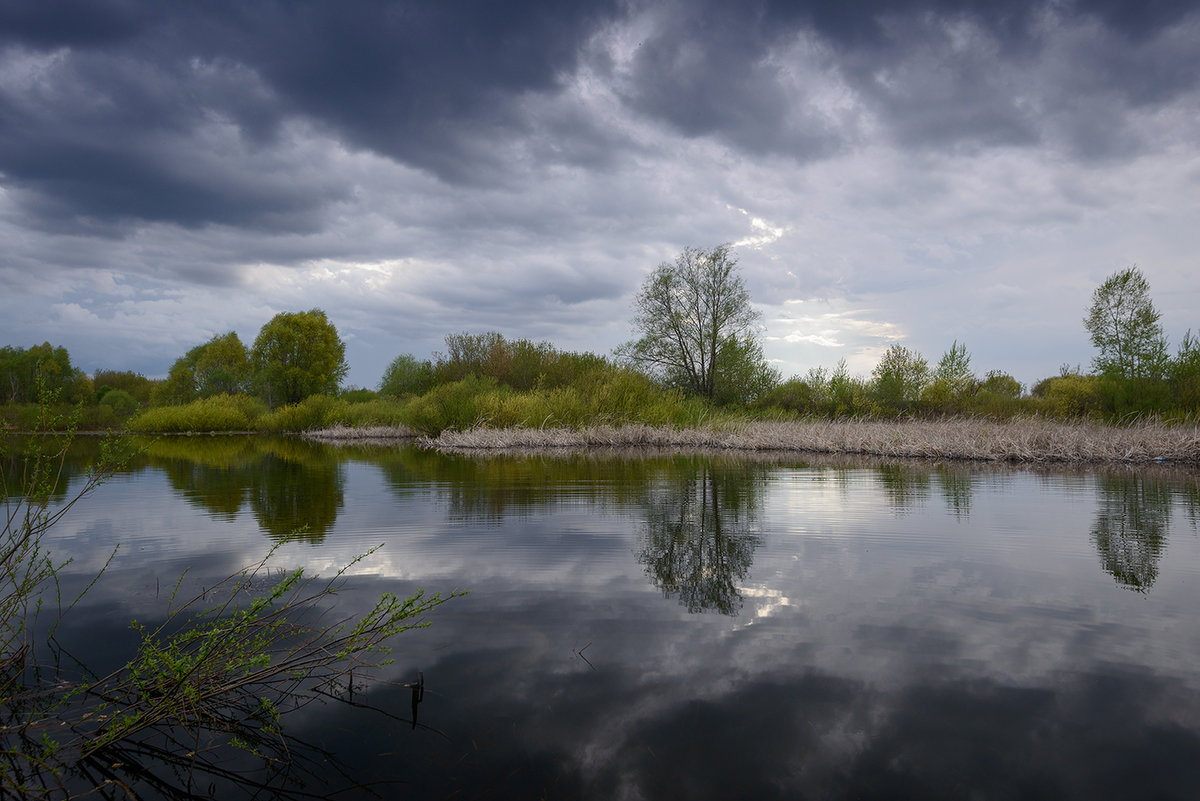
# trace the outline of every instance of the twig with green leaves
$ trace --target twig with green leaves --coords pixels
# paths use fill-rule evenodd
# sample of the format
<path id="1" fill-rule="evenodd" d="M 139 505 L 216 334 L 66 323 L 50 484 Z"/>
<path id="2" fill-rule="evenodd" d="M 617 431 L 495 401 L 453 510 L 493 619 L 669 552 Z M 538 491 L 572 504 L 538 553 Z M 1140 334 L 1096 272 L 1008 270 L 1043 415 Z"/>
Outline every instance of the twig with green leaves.
<path id="1" fill-rule="evenodd" d="M 355 565 L 376 550 L 360 555 L 328 579 L 306 576 L 302 569 L 273 573 L 270 564 L 277 550 L 182 603 L 176 602 L 184 577 L 176 583 L 162 621 L 152 626 L 132 622 L 141 639 L 133 657 L 116 670 L 98 677 L 84 669 L 68 670 L 57 659 L 41 661 L 42 654 L 56 653 L 52 637 L 59 621 L 79 599 L 63 606 L 58 576 L 67 561 L 56 561 L 43 544 L 44 535 L 77 503 L 122 467 L 130 452 L 118 441 L 108 442 L 81 487 L 71 494 L 61 493 L 64 459 L 71 437 L 45 433 L 63 427 L 61 420 L 46 419 L 41 432 L 27 440 L 18 477 L 0 474 L 6 488 L 0 556 L 0 798 L 135 797 L 134 785 L 144 784 L 165 797 L 195 798 L 192 788 L 201 776 L 226 781 L 253 795 L 269 783 L 306 770 L 291 758 L 298 742 L 284 735 L 280 717 L 319 698 L 338 698 L 351 679 L 370 680 L 389 661 L 387 640 L 399 633 L 429 625 L 421 616 L 458 593 L 426 595 L 422 589 L 404 599 L 387 592 L 361 617 L 338 617 L 331 599 Z M 253 779 L 224 767 L 219 750 L 231 744 L 262 759 L 269 778 Z M 52 622 L 38 625 L 44 595 L 52 589 L 59 603 Z"/>

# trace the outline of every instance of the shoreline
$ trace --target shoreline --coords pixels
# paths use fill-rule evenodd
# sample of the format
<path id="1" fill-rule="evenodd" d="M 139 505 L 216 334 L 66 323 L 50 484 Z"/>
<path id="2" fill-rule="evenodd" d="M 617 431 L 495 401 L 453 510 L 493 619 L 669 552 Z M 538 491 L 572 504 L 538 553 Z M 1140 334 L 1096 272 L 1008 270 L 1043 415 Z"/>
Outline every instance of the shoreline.
<path id="1" fill-rule="evenodd" d="M 1200 424 L 1170 426 L 1156 422 L 1140 422 L 1122 427 L 1089 422 L 1068 423 L 1035 419 L 996 421 L 966 418 L 929 421 L 915 420 L 753 421 L 683 428 L 635 424 L 623 426 L 600 425 L 580 429 L 548 428 L 476 428 L 464 431 L 445 431 L 436 437 L 420 437 L 403 428 L 379 427 L 368 429 L 335 428 L 306 432 L 300 436 L 332 444 L 377 442 L 381 444 L 416 441 L 423 447 L 447 453 L 530 452 L 558 452 L 648 448 L 680 451 L 785 452 L 1022 464 L 1075 464 L 1108 463 L 1200 466 Z"/>

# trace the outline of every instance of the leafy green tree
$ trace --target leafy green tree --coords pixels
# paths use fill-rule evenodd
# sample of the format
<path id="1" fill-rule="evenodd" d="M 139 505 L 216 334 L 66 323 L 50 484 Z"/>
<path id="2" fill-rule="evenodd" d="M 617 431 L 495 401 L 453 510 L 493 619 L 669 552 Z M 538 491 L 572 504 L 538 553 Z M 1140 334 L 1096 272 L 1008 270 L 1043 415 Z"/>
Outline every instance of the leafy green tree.
<path id="1" fill-rule="evenodd" d="M 922 391 L 921 399 L 935 407 L 940 407 L 945 410 L 956 410 L 980 387 L 970 367 L 970 356 L 964 345 L 955 341 L 950 349 L 944 353 L 931 375 L 931 380 Z"/>
<path id="2" fill-rule="evenodd" d="M 1100 354 L 1092 362 L 1099 373 L 1122 379 L 1161 378 L 1168 363 L 1165 338 L 1160 323 L 1160 314 L 1155 308 L 1149 294 L 1149 284 L 1135 264 L 1110 276 L 1093 292 L 1092 304 L 1084 324 Z"/>
<path id="3" fill-rule="evenodd" d="M 618 357 L 647 372 L 666 385 L 680 387 L 691 393 L 710 399 L 718 399 L 720 375 L 732 376 L 765 371 L 756 324 L 761 316 L 753 308 L 729 245 L 718 245 L 709 251 L 686 246 L 673 263 L 663 262 L 648 276 L 635 298 L 634 329 L 641 337 L 618 347 Z M 731 364 L 738 359 L 749 361 L 747 365 Z"/>
<path id="4" fill-rule="evenodd" d="M 251 373 L 251 365 L 245 348 L 236 333 L 232 331 L 221 335 L 215 335 L 207 342 L 192 348 L 172 365 L 166 382 L 159 390 L 156 400 L 161 403 L 180 404 L 220 394 L 237 394 L 248 390 Z"/>
<path id="5" fill-rule="evenodd" d="M 839 417 L 856 414 L 863 411 L 868 390 L 868 386 L 864 380 L 858 377 L 850 375 L 846 361 L 843 357 L 838 363 L 828 382 L 828 410 L 831 416 Z"/>
<path id="6" fill-rule="evenodd" d="M 149 404 L 155 382 L 138 373 L 130 371 L 98 370 L 93 373 L 92 381 L 95 388 L 97 401 L 102 400 L 104 394 L 110 390 L 121 390 L 127 392 L 140 404 Z"/>
<path id="7" fill-rule="evenodd" d="M 99 401 L 99 405 L 111 407 L 115 415 L 122 419 L 128 417 L 138 410 L 139 405 L 137 401 L 130 393 L 120 389 L 109 389 Z"/>
<path id="8" fill-rule="evenodd" d="M 198 397 L 196 386 L 194 365 L 190 364 L 186 356 L 178 359 L 174 362 L 169 370 L 167 380 L 155 387 L 152 396 L 152 402 L 156 405 L 177 405 L 189 403 Z"/>
<path id="9" fill-rule="evenodd" d="M 335 392 L 348 371 L 345 356 L 345 346 L 333 324 L 329 322 L 324 311 L 313 309 L 305 312 L 279 313 L 261 328 L 252 349 L 251 360 L 255 373 L 255 384 L 269 405 L 296 403 L 313 394 Z"/>
<path id="10" fill-rule="evenodd" d="M 723 342 L 719 351 L 715 381 L 714 400 L 723 405 L 747 406 L 769 393 L 782 379 L 780 373 L 766 362 L 760 342 L 753 338 L 741 339 L 730 337 Z"/>
<path id="11" fill-rule="evenodd" d="M 991 370 L 986 375 L 980 386 L 981 391 L 1000 397 L 1015 399 L 1020 397 L 1023 389 L 1021 383 L 1010 375 L 998 370 Z"/>
<path id="12" fill-rule="evenodd" d="M 395 397 L 401 397 L 407 395 L 421 395 L 433 387 L 435 378 L 434 366 L 430 360 L 418 361 L 412 354 L 399 354 L 389 365 L 385 371 L 379 386 L 379 394 Z"/>
<path id="13" fill-rule="evenodd" d="M 67 348 L 55 347 L 48 342 L 27 348 L 7 346 L 0 349 L 0 399 L 12 403 L 39 403 L 38 381 L 42 382 L 45 390 L 58 394 L 60 401 L 75 402 L 87 399 L 92 391 L 92 382 L 82 371 L 72 366 Z"/>
<path id="14" fill-rule="evenodd" d="M 927 360 L 922 355 L 897 343 L 890 346 L 872 373 L 871 391 L 876 400 L 894 409 L 903 409 L 918 399 L 929 382 L 930 372 Z"/>
<path id="15" fill-rule="evenodd" d="M 1178 346 L 1177 356 L 1172 361 L 1169 368 L 1171 377 L 1175 379 L 1200 378 L 1200 337 L 1194 336 L 1189 328 Z"/>
<path id="16" fill-rule="evenodd" d="M 1200 410 L 1200 338 L 1193 335 L 1189 328 L 1179 345 L 1176 357 L 1170 361 L 1169 376 L 1171 381 L 1172 399 L 1178 409 L 1185 410 Z"/>
<path id="17" fill-rule="evenodd" d="M 221 394 L 236 394 L 245 390 L 250 376 L 250 363 L 246 349 L 235 332 L 231 331 L 223 335 L 217 335 L 202 346 L 195 360 L 195 374 L 199 396 L 206 397 Z"/>

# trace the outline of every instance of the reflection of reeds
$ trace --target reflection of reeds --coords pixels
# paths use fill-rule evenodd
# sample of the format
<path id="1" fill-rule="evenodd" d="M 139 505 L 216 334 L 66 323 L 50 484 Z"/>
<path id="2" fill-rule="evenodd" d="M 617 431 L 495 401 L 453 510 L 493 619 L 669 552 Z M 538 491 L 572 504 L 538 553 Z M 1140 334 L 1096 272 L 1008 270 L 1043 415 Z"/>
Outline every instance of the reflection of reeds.
<path id="1" fill-rule="evenodd" d="M 491 450 L 514 449 L 640 447 L 858 454 L 885 457 L 1021 462 L 1200 462 L 1200 426 L 1172 426 L 1154 422 L 1141 422 L 1123 427 L 1084 422 L 1060 422 L 1035 419 L 992 421 L 965 418 L 934 421 L 868 421 L 750 422 L 687 428 L 658 427 L 642 425 L 586 427 L 578 430 L 557 428 L 477 428 L 466 431 L 444 431 L 439 437 L 422 439 L 422 444 L 440 450 Z"/>

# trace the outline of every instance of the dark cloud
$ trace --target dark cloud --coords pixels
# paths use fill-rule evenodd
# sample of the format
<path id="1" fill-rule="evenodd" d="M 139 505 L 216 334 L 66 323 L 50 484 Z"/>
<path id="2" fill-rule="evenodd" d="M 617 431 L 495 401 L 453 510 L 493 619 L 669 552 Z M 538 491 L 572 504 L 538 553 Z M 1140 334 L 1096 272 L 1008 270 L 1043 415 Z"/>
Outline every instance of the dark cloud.
<path id="1" fill-rule="evenodd" d="M 590 44 L 604 26 L 646 13 L 655 20 L 616 90 L 630 108 L 689 137 L 712 137 L 751 154 L 784 154 L 805 162 L 853 147 L 864 134 L 862 111 L 876 118 L 885 137 L 907 148 L 982 148 L 1061 140 L 1082 158 L 1130 154 L 1148 142 L 1125 118 L 1129 110 L 1165 104 L 1197 86 L 1200 52 L 1189 37 L 1171 37 L 1190 11 L 1188 3 L 1153 2 L 1136 10 L 1116 1 L 1070 4 L 915 1 L 900 6 L 880 0 L 863 4 L 761 2 L 752 5 L 711 2 L 640 7 L 607 0 L 566 3 L 538 0 L 500 5 L 463 0 L 433 4 L 374 0 L 343 7 L 317 2 L 198 2 L 164 5 L 114 0 L 48 4 L 0 3 L 0 176 L 34 215 L 48 221 L 167 221 L 189 226 L 220 224 L 283 229 L 316 225 L 321 210 L 349 190 L 276 179 L 267 154 L 278 150 L 288 121 L 301 121 L 348 149 L 374 152 L 461 185 L 495 183 L 538 162 L 604 165 L 620 141 L 600 130 L 607 122 L 564 110 L 532 112 L 526 99 L 556 96 L 585 59 L 602 72 L 612 67 Z M 1088 22 L 1100 32 L 1071 46 L 1069 64 L 1027 68 Z M 857 110 L 832 111 L 817 95 L 837 80 Z M 808 42 L 807 63 L 795 64 L 794 46 Z"/>
<path id="2" fill-rule="evenodd" d="M 1196 4 L 1190 0 L 1146 0 L 1136 3 L 1131 3 L 1124 0 L 1081 0 L 1074 5 L 1079 13 L 1096 17 L 1112 30 L 1132 40 L 1145 40 L 1153 37 L 1163 30 L 1196 13 Z"/>
<path id="3" fill-rule="evenodd" d="M 657 35 L 640 43 L 633 60 L 632 74 L 622 92 L 632 106 L 643 114 L 663 120 L 688 137 L 716 135 L 754 153 L 785 152 L 805 159 L 827 155 L 838 147 L 840 133 L 820 115 L 799 109 L 802 120 L 791 120 L 794 100 L 785 89 L 785 65 L 771 58 L 773 49 L 786 35 L 786 31 L 766 25 L 764 16 L 739 5 L 719 3 L 710 5 L 684 4 L 662 21 Z"/>
<path id="4" fill-rule="evenodd" d="M 301 217 L 330 199 L 306 186 L 254 186 L 254 174 L 264 171 L 263 153 L 279 146 L 280 127 L 289 119 L 307 120 L 351 148 L 370 150 L 431 171 L 450 181 L 470 181 L 487 176 L 501 160 L 473 143 L 482 134 L 497 139 L 521 127 L 508 105 L 520 93 L 552 90 L 573 67 L 581 44 L 608 9 L 604 4 L 541 2 L 515 4 L 371 2 L 337 7 L 322 3 L 205 3 L 146 9 L 132 3 L 81 4 L 54 15 L 26 10 L 27 4 L 9 4 L 0 9 L 9 81 L 0 84 L 0 172 L 6 185 L 20 188 L 40 216 L 117 220 L 172 221 L 186 226 L 220 223 L 262 227 L 312 224 Z M 215 139 L 207 133 L 224 125 L 229 135 Z"/>
<path id="5" fill-rule="evenodd" d="M 680 4 L 661 17 L 654 34 L 639 43 L 625 95 L 638 112 L 666 123 L 686 136 L 714 136 L 753 154 L 784 153 L 806 162 L 854 145 L 862 133 L 861 121 L 852 115 L 832 116 L 814 97 L 821 84 L 840 79 L 847 94 L 882 127 L 881 135 L 907 149 L 974 150 L 988 147 L 1057 144 L 1083 159 L 1133 155 L 1149 142 L 1129 132 L 1128 116 L 1141 108 L 1169 103 L 1200 85 L 1200 51 L 1191 35 L 1176 36 L 1185 17 L 1196 12 L 1183 3 L 1159 3 L 1144 16 L 1131 14 L 1127 3 L 1057 5 L 1029 2 L 913 2 L 901 5 L 881 1 L 863 4 Z M 805 41 L 812 63 L 798 65 L 788 47 Z"/>
<path id="6" fill-rule="evenodd" d="M 234 84 L 228 70 L 198 70 L 186 64 L 159 64 L 127 57 L 88 52 L 50 55 L 8 52 L 10 63 L 25 61 L 32 78 L 0 95 L 0 171 L 7 186 L 15 190 L 34 222 L 48 228 L 64 225 L 119 224 L 125 221 L 172 222 L 187 226 L 220 223 L 263 228 L 297 228 L 313 222 L 305 215 L 343 193 L 298 179 L 293 169 L 281 170 L 280 156 L 287 153 L 288 143 L 279 136 L 264 137 L 261 115 L 242 111 L 262 104 L 250 95 L 263 93 L 259 86 Z"/>
<path id="7" fill-rule="evenodd" d="M 350 143 L 432 170 L 446 179 L 469 182 L 478 177 L 479 163 L 463 163 L 465 143 L 484 132 L 494 137 L 521 124 L 510 115 L 510 103 L 524 92 L 553 91 L 562 75 L 573 70 L 584 42 L 613 10 L 607 2 L 562 3 L 551 0 L 498 4 L 457 1 L 440 3 L 364 3 L 349 9 L 318 3 L 297 6 L 282 15 L 275 7 L 263 13 L 257 5 L 245 21 L 246 28 L 263 35 L 242 38 L 236 56 L 256 65 L 294 112 L 325 121 Z"/>
<path id="8" fill-rule="evenodd" d="M 65 47 L 111 45 L 132 40 L 153 26 L 167 10 L 164 5 L 143 3 L 133 0 L 63 0 L 51 3 L 29 3 L 22 0 L 4 0 L 0 5 L 0 43 L 14 43 L 37 47 Z"/>

